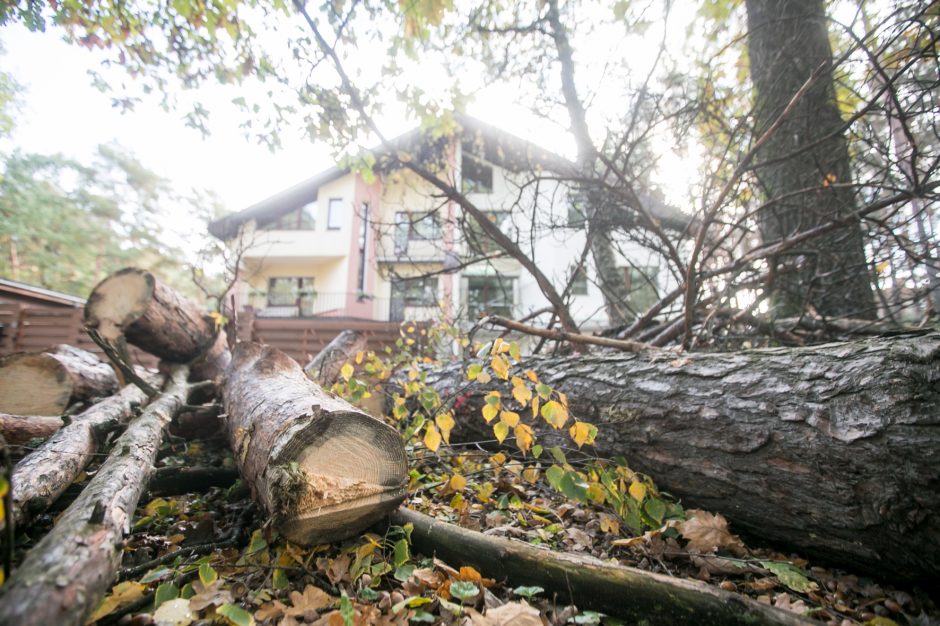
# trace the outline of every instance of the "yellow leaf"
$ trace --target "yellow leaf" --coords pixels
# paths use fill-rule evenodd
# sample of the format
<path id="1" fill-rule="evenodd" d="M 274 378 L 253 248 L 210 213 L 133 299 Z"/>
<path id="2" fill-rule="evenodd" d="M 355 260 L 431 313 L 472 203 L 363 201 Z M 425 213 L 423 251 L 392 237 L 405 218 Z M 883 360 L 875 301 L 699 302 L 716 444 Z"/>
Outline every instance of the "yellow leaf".
<path id="1" fill-rule="evenodd" d="M 537 419 L 539 415 L 540 400 L 539 396 L 535 395 L 532 400 L 532 415 L 533 419 Z"/>
<path id="2" fill-rule="evenodd" d="M 503 442 L 507 436 L 509 432 L 509 428 L 504 422 L 500 421 L 495 424 L 493 428 L 494 435 L 499 443 Z"/>
<path id="3" fill-rule="evenodd" d="M 538 377 L 536 373 L 532 370 L 530 369 L 524 372 L 531 382 L 536 383 L 538 383 Z"/>
<path id="4" fill-rule="evenodd" d="M 507 381 L 509 377 L 509 364 L 503 355 L 497 355 L 492 358 L 490 365 L 495 374 L 500 378 Z"/>
<path id="5" fill-rule="evenodd" d="M 645 484 L 638 481 L 636 481 L 631 483 L 629 490 L 630 495 L 637 501 L 640 502 L 646 497 L 647 492 L 647 488 Z"/>
<path id="6" fill-rule="evenodd" d="M 428 424 L 426 430 L 423 440 L 425 446 L 432 451 L 437 451 L 441 443 L 442 438 L 437 428 L 434 424 Z"/>
<path id="7" fill-rule="evenodd" d="M 147 589 L 147 585 L 132 581 L 125 581 L 114 586 L 111 591 L 111 594 L 104 598 L 93 613 L 86 622 L 86 624 L 92 623 L 111 613 L 121 607 L 129 605 L 142 598 Z"/>
<path id="8" fill-rule="evenodd" d="M 450 413 L 441 413 L 435 417 L 435 422 L 442 434 L 444 441 L 449 444 L 449 436 L 455 424 L 455 421 Z"/>
<path id="9" fill-rule="evenodd" d="M 418 370 L 413 368 L 408 371 L 408 377 L 409 381 L 413 381 L 417 379 L 418 375 Z M 350 369 L 350 375 L 352 374 L 351 367 Z M 348 376 L 347 379 L 348 381 Z"/>
<path id="10" fill-rule="evenodd" d="M 512 359 L 517 362 L 521 360 L 521 352 L 519 344 L 516 342 L 511 342 L 509 348 L 509 352 Z"/>
<path id="11" fill-rule="evenodd" d="M 512 394 L 515 400 L 521 404 L 526 405 L 532 397 L 532 391 L 523 383 L 522 385 L 514 386 L 512 390 Z"/>
<path id="12" fill-rule="evenodd" d="M 490 404 L 485 404 L 482 410 L 482 414 L 485 421 L 489 423 L 496 417 L 499 411 L 498 407 Z"/>
<path id="13" fill-rule="evenodd" d="M 883 274 L 887 270 L 890 265 L 890 261 L 886 260 L 879 262 L 876 266 L 876 272 L 879 274 Z"/>
<path id="14" fill-rule="evenodd" d="M 522 475 L 524 479 L 528 482 L 533 484 L 538 481 L 540 473 L 537 467 L 528 467 L 523 471 Z"/>
<path id="15" fill-rule="evenodd" d="M 509 411 L 502 411 L 500 414 L 500 420 L 508 426 L 511 427 L 515 427 L 519 423 L 520 417 L 517 413 Z"/>
<path id="16" fill-rule="evenodd" d="M 364 352 L 360 351 L 356 354 L 355 360 L 356 364 L 361 364 L 363 360 L 364 356 Z"/>
<path id="17" fill-rule="evenodd" d="M 521 378 L 517 376 L 512 376 L 511 379 L 511 383 L 514 387 L 519 386 L 523 386 L 525 385 L 525 381 Z"/>
<path id="18" fill-rule="evenodd" d="M 455 491 L 460 491 L 465 488 L 467 483 L 466 478 L 458 474 L 455 474 L 451 476 L 449 483 L 450 488 Z"/>
<path id="19" fill-rule="evenodd" d="M 552 400 L 545 403 L 541 409 L 541 416 L 556 429 L 562 428 L 568 419 L 568 412 L 559 402 Z"/>
<path id="20" fill-rule="evenodd" d="M 617 535 L 620 533 L 620 524 L 618 519 L 613 516 L 602 513 L 599 515 L 600 521 L 600 531 L 610 533 Z"/>
<path id="21" fill-rule="evenodd" d="M 490 462 L 497 466 L 499 466 L 506 462 L 506 456 L 503 452 L 498 452 L 490 457 Z"/>
<path id="22" fill-rule="evenodd" d="M 353 365 L 349 363 L 345 363 L 340 370 L 340 374 L 343 379 L 347 381 L 352 377 L 354 370 Z M 410 380 L 414 380 L 409 376 Z"/>
<path id="23" fill-rule="evenodd" d="M 569 434 L 579 447 L 583 446 L 590 439 L 591 433 L 591 424 L 584 422 L 576 421 L 573 426 L 569 430 Z"/>
<path id="24" fill-rule="evenodd" d="M 490 483 L 488 482 L 481 485 L 477 488 L 477 497 L 479 501 L 485 503 L 489 501 L 491 497 L 495 490 L 495 487 Z"/>
<path id="25" fill-rule="evenodd" d="M 514 432 L 517 442 L 518 447 L 525 453 L 530 449 L 534 440 L 533 431 L 531 427 L 525 424 L 520 423 L 514 428 Z"/>
<path id="26" fill-rule="evenodd" d="M 489 383 L 492 379 L 491 375 L 487 371 L 483 371 L 476 375 L 476 381 L 481 384 L 485 384 Z"/>

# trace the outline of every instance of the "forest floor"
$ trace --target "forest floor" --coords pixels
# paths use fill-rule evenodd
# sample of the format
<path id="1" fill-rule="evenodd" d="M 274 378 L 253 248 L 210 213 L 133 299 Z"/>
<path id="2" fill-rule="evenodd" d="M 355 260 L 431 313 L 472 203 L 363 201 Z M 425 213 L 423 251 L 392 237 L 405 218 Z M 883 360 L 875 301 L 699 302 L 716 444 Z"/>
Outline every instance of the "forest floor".
<path id="1" fill-rule="evenodd" d="M 627 622 L 560 602 L 541 588 L 485 578 L 486 572 L 411 552 L 409 528 L 381 525 L 341 543 L 304 548 L 285 542 L 263 520 L 234 469 L 234 463 L 221 434 L 203 440 L 170 439 L 161 451 L 158 474 L 136 512 L 132 533 L 126 540 L 120 577 L 88 623 L 145 626 L 151 624 L 321 625 L 435 623 L 485 625 L 623 624 Z M 435 454 L 419 445 L 408 449 L 413 458 L 408 507 L 489 535 L 516 539 L 555 550 L 582 554 L 670 576 L 695 579 L 831 625 L 928 626 L 940 624 L 940 609 L 925 589 L 893 586 L 807 561 L 798 555 L 747 545 L 733 534 L 722 517 L 699 511 L 685 511 L 686 522 L 670 522 L 636 537 L 603 506 L 574 502 L 547 481 L 544 474 L 505 455 L 473 447 L 442 447 Z M 20 557 L 54 520 L 54 509 L 19 536 L 18 553 Z M 68 496 L 57 504 L 58 511 L 68 504 Z M 95 472 L 93 467 L 81 476 L 84 481 Z"/>

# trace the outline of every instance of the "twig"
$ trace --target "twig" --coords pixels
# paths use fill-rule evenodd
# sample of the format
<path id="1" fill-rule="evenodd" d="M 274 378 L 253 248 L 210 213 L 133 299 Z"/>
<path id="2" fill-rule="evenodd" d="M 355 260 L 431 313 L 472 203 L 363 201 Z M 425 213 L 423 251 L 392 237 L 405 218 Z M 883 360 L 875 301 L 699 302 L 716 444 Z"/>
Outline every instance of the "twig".
<path id="1" fill-rule="evenodd" d="M 633 352 L 639 352 L 656 349 L 653 345 L 630 340 L 622 340 L 576 333 L 570 333 L 563 330 L 554 330 L 538 328 L 499 316 L 490 316 L 482 321 L 520 332 L 549 339 L 574 343 L 595 345 Z"/>
<path id="2" fill-rule="evenodd" d="M 126 344 L 122 335 L 117 346 L 107 340 L 95 329 L 88 328 L 87 331 L 94 343 L 99 346 L 111 362 L 120 372 L 123 376 L 125 380 L 131 382 L 143 391 L 150 398 L 157 396 L 160 392 L 142 379 L 128 362 L 126 356 Z"/>

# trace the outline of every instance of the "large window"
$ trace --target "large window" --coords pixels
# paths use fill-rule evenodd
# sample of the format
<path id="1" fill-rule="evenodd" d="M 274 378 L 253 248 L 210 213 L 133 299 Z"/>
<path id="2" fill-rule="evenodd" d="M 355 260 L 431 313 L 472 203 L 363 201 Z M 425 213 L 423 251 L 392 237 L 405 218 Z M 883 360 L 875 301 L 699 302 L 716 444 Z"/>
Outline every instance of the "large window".
<path id="1" fill-rule="evenodd" d="M 421 277 L 409 279 L 401 279 L 393 281 L 391 287 L 391 320 L 396 321 L 401 321 L 405 319 L 405 307 L 432 307 L 438 305 L 438 277 Z"/>
<path id="2" fill-rule="evenodd" d="M 395 231 L 394 236 L 396 253 L 403 254 L 407 249 L 407 241 L 435 241 L 440 239 L 441 235 L 440 225 L 437 218 L 437 214 L 433 212 L 396 212 L 395 217 Z"/>
<path id="3" fill-rule="evenodd" d="M 312 202 L 296 210 L 292 211 L 261 227 L 262 230 L 314 230 L 316 223 L 316 214 L 317 206 L 316 202 Z"/>
<path id="4" fill-rule="evenodd" d="M 468 154 L 464 154 L 461 161 L 461 170 L 462 192 L 466 194 L 471 193 L 492 193 L 493 189 L 493 167 Z"/>
<path id="5" fill-rule="evenodd" d="M 272 307 L 293 306 L 304 307 L 308 302 L 312 303 L 315 294 L 313 286 L 314 282 L 313 277 L 270 277 L 268 281 L 267 305 Z"/>
<path id="6" fill-rule="evenodd" d="M 339 230 L 342 228 L 344 217 L 344 204 L 342 198 L 331 198 L 328 205 L 327 228 L 329 230 Z"/>
<path id="7" fill-rule="evenodd" d="M 469 320 L 475 320 L 486 315 L 500 315 L 506 317 L 512 317 L 513 301 L 514 279 L 497 276 L 472 276 L 468 279 L 467 304 L 467 312 Z"/>
<path id="8" fill-rule="evenodd" d="M 478 254 L 489 254 L 501 250 L 498 245 L 483 229 L 472 217 L 466 215 L 465 220 L 467 230 L 466 234 L 467 240 L 470 250 Z M 484 213 L 487 219 L 491 222 L 496 225 L 499 230 L 505 234 L 509 235 L 511 231 L 511 226 L 510 213 L 507 211 L 489 211 Z"/>

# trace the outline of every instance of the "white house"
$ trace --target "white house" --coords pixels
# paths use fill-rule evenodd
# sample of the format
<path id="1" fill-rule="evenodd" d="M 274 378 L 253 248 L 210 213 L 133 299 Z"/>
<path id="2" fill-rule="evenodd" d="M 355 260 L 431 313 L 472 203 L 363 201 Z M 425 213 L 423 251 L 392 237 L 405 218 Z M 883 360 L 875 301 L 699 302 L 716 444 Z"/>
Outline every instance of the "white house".
<path id="1" fill-rule="evenodd" d="M 401 166 L 401 159 L 412 159 L 460 190 L 527 254 L 561 291 L 577 272 L 568 294 L 572 313 L 583 330 L 595 330 L 608 325 L 603 301 L 585 247 L 583 219 L 563 182 L 575 166 L 556 155 L 474 118 L 456 115 L 461 131 L 450 137 L 435 137 L 417 130 L 395 140 L 395 149 L 376 151 L 376 166 L 368 173 L 337 165 L 249 208 L 209 224 L 211 234 L 244 248 L 235 302 L 253 308 L 258 316 L 299 317 L 331 316 L 393 321 L 442 317 L 457 321 L 471 321 L 488 312 L 519 318 L 549 306 L 532 276 L 514 259 L 505 256 L 457 204 L 421 176 Z M 637 308 L 653 301 L 658 290 L 670 287 L 662 262 L 651 252 L 633 245 L 619 261 Z M 658 216 L 666 225 L 684 226 L 682 215 L 665 210 Z"/>

